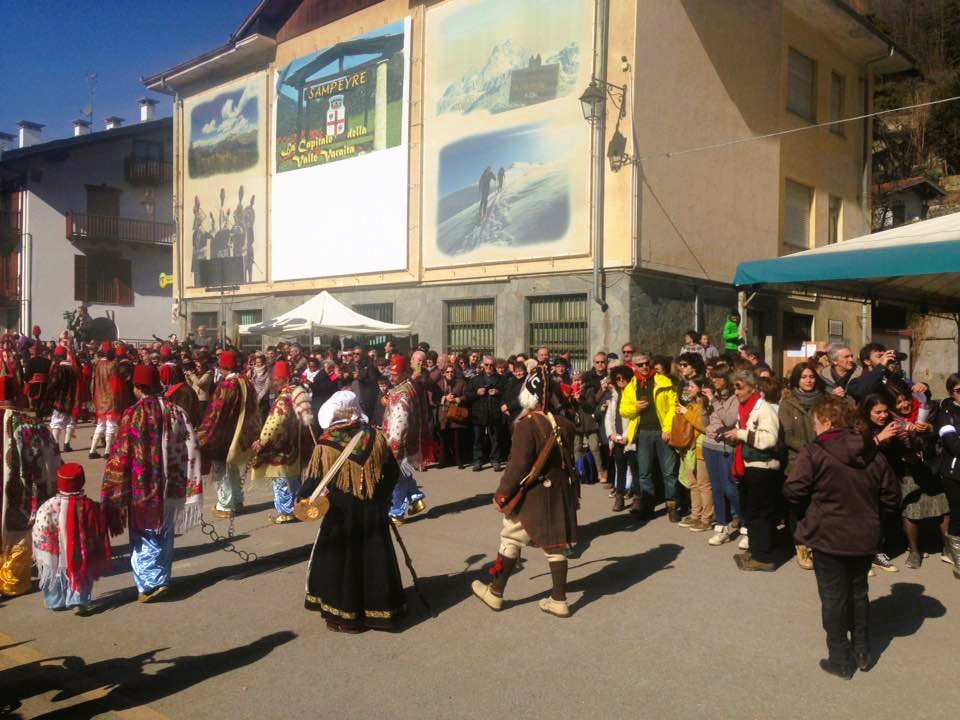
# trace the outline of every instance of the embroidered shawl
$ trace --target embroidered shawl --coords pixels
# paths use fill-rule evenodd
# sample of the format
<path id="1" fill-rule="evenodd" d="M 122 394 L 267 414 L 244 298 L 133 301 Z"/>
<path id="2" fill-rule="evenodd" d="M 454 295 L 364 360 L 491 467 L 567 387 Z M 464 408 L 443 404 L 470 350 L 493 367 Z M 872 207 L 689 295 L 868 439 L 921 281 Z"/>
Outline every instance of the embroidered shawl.
<path id="1" fill-rule="evenodd" d="M 103 418 L 107 419 L 118 420 L 127 404 L 127 388 L 119 373 L 117 361 L 106 358 L 99 358 L 93 369 L 93 399 L 95 411 L 98 419 Z"/>
<path id="2" fill-rule="evenodd" d="M 329 428 L 318 440 L 305 475 L 308 484 L 312 480 L 319 483 L 328 468 L 334 464 L 344 448 L 359 431 L 363 433 L 360 441 L 338 472 L 331 485 L 362 500 L 372 498 L 377 485 L 381 478 L 384 466 L 391 461 L 391 449 L 384 435 L 374 427 L 357 422 L 337 424 Z"/>
<path id="3" fill-rule="evenodd" d="M 253 462 L 258 470 L 254 477 L 286 477 L 292 474 L 300 476 L 300 447 L 309 448 L 313 446 L 308 429 L 313 420 L 309 394 L 302 386 L 290 384 L 281 389 L 260 432 L 259 439 L 261 448 Z"/>
<path id="4" fill-rule="evenodd" d="M 210 460 L 235 464 L 243 464 L 252 456 L 251 446 L 259 438 L 260 422 L 256 394 L 249 380 L 232 373 L 217 385 L 197 433 L 197 440 L 200 448 Z"/>
<path id="5" fill-rule="evenodd" d="M 82 491 L 75 493 L 60 493 L 45 502 L 38 511 L 32 532 L 33 553 L 39 572 L 39 585 L 41 590 L 47 589 L 59 574 L 65 574 L 71 589 L 80 592 L 89 592 L 94 582 L 111 568 L 111 549 L 108 531 L 99 504 L 87 498 Z"/>
<path id="6" fill-rule="evenodd" d="M 387 391 L 387 403 L 384 415 L 384 432 L 390 448 L 398 462 L 407 461 L 415 466 L 422 463 L 424 432 L 429 433 L 429 427 L 425 416 L 427 409 L 421 387 L 409 379 Z"/>
<path id="7" fill-rule="evenodd" d="M 21 540 L 25 538 L 40 506 L 48 499 L 56 494 L 56 474 L 62 462 L 57 444 L 53 439 L 48 426 L 24 414 L 7 409 L 3 416 L 3 487 L 2 510 L 0 514 L 0 552 L 4 553 Z"/>
<path id="8" fill-rule="evenodd" d="M 172 522 L 175 533 L 182 533 L 199 523 L 202 506 L 202 486 L 200 470 L 200 457 L 194 432 L 182 408 L 153 396 L 143 398 L 123 414 L 114 447 L 104 472 L 101 496 L 101 502 L 111 534 L 116 535 L 122 532 L 127 523 L 140 530 L 161 530 L 166 523 Z"/>

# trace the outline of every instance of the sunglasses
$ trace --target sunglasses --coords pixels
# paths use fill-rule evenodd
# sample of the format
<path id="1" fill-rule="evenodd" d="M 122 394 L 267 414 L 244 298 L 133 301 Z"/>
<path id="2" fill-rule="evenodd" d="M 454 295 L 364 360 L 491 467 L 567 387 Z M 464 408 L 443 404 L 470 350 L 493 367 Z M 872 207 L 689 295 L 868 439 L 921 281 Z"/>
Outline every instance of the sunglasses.
<path id="1" fill-rule="evenodd" d="M 637 367 L 648 367 L 650 366 L 650 362 L 644 361 L 645 362 L 641 362 L 635 363 L 636 368 Z"/>
<path id="2" fill-rule="evenodd" d="M 634 350 L 630 349 L 622 349 L 621 353 L 622 352 L 624 354 L 634 354 Z"/>
<path id="3" fill-rule="evenodd" d="M 594 363 L 592 364 L 599 365 L 605 365 L 607 361 L 603 360 L 596 360 L 592 362 Z"/>
<path id="4" fill-rule="evenodd" d="M 734 388 L 738 390 L 741 390 L 746 388 L 747 386 L 741 383 L 734 383 Z"/>
<path id="5" fill-rule="evenodd" d="M 679 362 L 678 365 L 678 367 L 690 367 L 690 364 L 686 362 Z"/>
<path id="6" fill-rule="evenodd" d="M 956 387 L 958 388 L 954 388 L 951 392 L 953 394 L 960 394 L 960 387 Z"/>
<path id="7" fill-rule="evenodd" d="M 482 363 L 482 367 L 493 367 L 493 364 L 491 363 Z"/>

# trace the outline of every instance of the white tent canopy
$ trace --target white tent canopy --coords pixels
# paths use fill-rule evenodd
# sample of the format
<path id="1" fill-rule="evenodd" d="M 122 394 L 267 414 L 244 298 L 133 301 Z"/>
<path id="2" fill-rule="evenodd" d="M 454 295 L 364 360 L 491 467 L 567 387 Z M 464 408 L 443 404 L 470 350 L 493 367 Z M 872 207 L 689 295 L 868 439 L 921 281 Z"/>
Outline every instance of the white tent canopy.
<path id="1" fill-rule="evenodd" d="M 240 326 L 239 331 L 243 334 L 259 334 L 275 336 L 293 336 L 325 332 L 347 336 L 372 335 L 411 335 L 411 326 L 378 321 L 358 313 L 339 302 L 325 290 L 321 292 L 299 306 L 270 320 L 254 324 Z"/>

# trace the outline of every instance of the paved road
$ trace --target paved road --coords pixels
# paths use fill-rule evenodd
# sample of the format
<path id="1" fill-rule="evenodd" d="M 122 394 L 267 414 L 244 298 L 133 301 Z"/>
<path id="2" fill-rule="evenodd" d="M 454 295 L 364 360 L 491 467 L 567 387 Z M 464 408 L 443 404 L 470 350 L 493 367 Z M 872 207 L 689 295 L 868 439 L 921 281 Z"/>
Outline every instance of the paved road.
<path id="1" fill-rule="evenodd" d="M 960 584 L 935 556 L 919 570 L 883 573 L 870 581 L 876 668 L 847 682 L 822 674 L 816 663 L 825 652 L 813 575 L 787 561 L 775 574 L 739 573 L 731 559 L 735 546 L 708 547 L 705 535 L 681 530 L 660 517 L 641 527 L 627 514 L 611 515 L 607 495 L 598 485 L 583 488 L 582 541 L 571 563 L 569 596 L 575 614 L 565 621 L 540 613 L 535 602 L 549 590 L 549 573 L 540 551 L 528 551 L 525 566 L 509 581 L 506 610 L 496 615 L 470 596 L 469 584 L 495 556 L 499 515 L 489 507 L 495 473 L 442 470 L 420 475 L 431 510 L 401 529 L 438 618 L 431 620 L 409 590 L 411 613 L 401 632 L 350 636 L 327 632 L 319 616 L 302 609 L 305 567 L 316 525 L 271 526 L 267 521 L 271 495 L 266 487 L 248 489 L 249 513 L 237 519 L 236 547 L 258 555 L 247 564 L 195 530 L 178 540 L 175 582 L 168 601 L 151 605 L 136 604 L 124 538 L 117 538 L 115 572 L 95 586 L 101 612 L 88 618 L 46 611 L 37 592 L 0 603 L 0 703 L 13 717 L 242 718 L 286 717 L 403 718 L 583 717 L 624 718 L 836 718 L 953 717 L 960 702 Z M 94 485 L 104 464 L 76 451 L 70 459 L 82 458 Z M 76 444 L 86 450 L 87 430 Z"/>

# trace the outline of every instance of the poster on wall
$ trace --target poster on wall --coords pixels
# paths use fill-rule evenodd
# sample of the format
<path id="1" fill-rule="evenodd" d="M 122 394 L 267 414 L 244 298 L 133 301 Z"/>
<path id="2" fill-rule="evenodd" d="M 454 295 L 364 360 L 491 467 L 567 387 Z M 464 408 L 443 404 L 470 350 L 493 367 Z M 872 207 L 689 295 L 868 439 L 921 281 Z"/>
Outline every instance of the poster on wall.
<path id="1" fill-rule="evenodd" d="M 590 250 L 587 214 L 590 135 L 577 99 L 591 78 L 593 1 L 584 0 L 452 0 L 427 12 L 424 105 L 423 256 L 426 268 L 586 254 Z"/>
<path id="2" fill-rule="evenodd" d="M 272 187 L 272 280 L 287 280 L 403 270 L 407 267 L 408 185 L 408 138 L 409 18 L 381 27 L 294 60 L 276 73 L 274 177 Z"/>
<path id="3" fill-rule="evenodd" d="M 243 284 L 266 280 L 266 224 L 263 204 L 266 192 L 266 126 L 265 108 L 266 74 L 262 74 L 185 99 L 187 153 L 184 208 L 187 225 L 184 247 L 185 276 L 190 287 L 224 284 Z"/>

